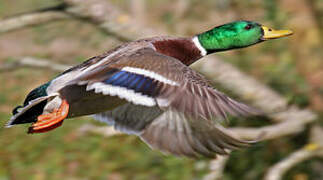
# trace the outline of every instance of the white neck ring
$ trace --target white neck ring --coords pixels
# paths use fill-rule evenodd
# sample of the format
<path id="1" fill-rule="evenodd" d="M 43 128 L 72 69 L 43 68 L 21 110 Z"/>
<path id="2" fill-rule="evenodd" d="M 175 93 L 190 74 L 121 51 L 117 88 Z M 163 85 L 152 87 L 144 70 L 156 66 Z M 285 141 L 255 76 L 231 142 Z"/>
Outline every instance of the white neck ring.
<path id="1" fill-rule="evenodd" d="M 199 50 L 202 56 L 208 55 L 207 54 L 207 52 L 205 48 L 201 45 L 199 40 L 197 36 L 194 36 L 192 40 L 195 45 Z"/>

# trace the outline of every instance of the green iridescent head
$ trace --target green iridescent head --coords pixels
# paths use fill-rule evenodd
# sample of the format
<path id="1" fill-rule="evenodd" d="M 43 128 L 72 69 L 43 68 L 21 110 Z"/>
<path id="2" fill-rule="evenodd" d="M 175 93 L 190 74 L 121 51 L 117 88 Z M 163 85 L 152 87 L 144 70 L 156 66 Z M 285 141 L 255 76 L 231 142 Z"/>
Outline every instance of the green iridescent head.
<path id="1" fill-rule="evenodd" d="M 198 39 L 202 47 L 209 53 L 227 50 L 246 47 L 266 40 L 278 38 L 287 36 L 292 34 L 292 31 L 286 30 L 279 30 L 279 31 L 268 28 L 259 24 L 255 22 L 247 21 L 237 21 L 233 22 L 219 26 L 198 35 Z"/>

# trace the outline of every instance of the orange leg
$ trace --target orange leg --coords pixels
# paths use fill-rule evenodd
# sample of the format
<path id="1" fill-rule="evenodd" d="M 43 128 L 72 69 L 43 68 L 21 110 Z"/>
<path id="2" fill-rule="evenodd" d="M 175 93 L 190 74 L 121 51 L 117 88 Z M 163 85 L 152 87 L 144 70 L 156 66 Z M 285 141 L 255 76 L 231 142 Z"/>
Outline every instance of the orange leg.
<path id="1" fill-rule="evenodd" d="M 67 116 L 69 111 L 69 105 L 66 100 L 63 100 L 62 103 L 58 109 L 56 109 L 52 112 L 51 113 L 38 116 L 37 121 L 36 123 L 32 124 L 33 125 L 29 128 L 28 133 L 40 133 L 47 132 L 58 127 L 62 125 L 63 121 Z"/>

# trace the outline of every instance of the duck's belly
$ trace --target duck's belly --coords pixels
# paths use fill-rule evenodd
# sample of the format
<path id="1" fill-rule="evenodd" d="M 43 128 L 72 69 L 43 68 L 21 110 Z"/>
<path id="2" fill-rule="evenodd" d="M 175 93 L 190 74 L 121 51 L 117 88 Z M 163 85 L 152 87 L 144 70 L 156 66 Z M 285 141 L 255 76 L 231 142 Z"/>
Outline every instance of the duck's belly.
<path id="1" fill-rule="evenodd" d="M 68 118 L 76 117 L 86 115 L 96 114 L 102 112 L 108 111 L 118 107 L 126 103 L 127 103 L 127 101 L 119 98 L 116 96 L 112 96 L 104 95 L 100 93 L 98 94 L 93 91 L 86 91 L 85 86 L 69 86 L 71 87 L 64 88 L 60 93 L 62 97 L 68 101 L 70 108 L 69 106 L 69 111 Z"/>
<path id="2" fill-rule="evenodd" d="M 95 114 L 102 112 L 108 111 L 118 107 L 128 102 L 119 98 L 115 96 L 105 96 L 103 97 L 99 97 L 92 99 L 86 99 L 86 98 L 76 102 L 71 102 L 70 105 L 70 109 L 68 117 L 74 117 L 86 115 Z"/>

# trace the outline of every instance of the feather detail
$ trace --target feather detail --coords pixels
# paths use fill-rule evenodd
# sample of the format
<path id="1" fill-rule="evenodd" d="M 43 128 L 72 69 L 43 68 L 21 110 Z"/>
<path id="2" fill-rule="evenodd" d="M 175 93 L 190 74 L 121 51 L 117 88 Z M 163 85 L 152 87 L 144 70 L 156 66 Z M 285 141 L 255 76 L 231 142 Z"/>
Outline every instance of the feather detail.
<path id="1" fill-rule="evenodd" d="M 195 157 L 201 155 L 212 158 L 214 158 L 216 153 L 223 155 L 228 154 L 227 150 L 237 149 L 238 148 L 248 146 L 250 142 L 237 139 L 221 130 L 221 127 L 209 121 L 195 119 L 175 110 L 170 109 L 157 118 L 150 124 L 147 126 L 140 136 L 143 140 L 153 148 L 159 149 L 159 150 L 177 155 L 183 155 L 191 157 Z"/>
<path id="2" fill-rule="evenodd" d="M 98 83 L 94 83 L 87 86 L 86 90 L 89 91 L 94 90 L 96 94 L 97 93 L 101 93 L 104 95 L 117 96 L 122 99 L 124 99 L 135 104 L 140 105 L 151 106 L 155 106 L 156 104 L 155 100 L 152 98 L 148 96 L 144 95 L 140 93 L 136 93 L 134 90 L 125 88 L 123 87 L 115 86 L 107 84 L 100 82 L 96 82 Z"/>
<path id="3" fill-rule="evenodd" d="M 105 122 L 113 126 L 118 130 L 128 134 L 133 134 L 140 135 L 143 129 L 162 113 L 162 112 L 163 111 L 156 107 L 148 107 L 140 105 L 135 105 L 131 103 L 126 104 L 118 107 L 111 111 L 108 111 L 101 113 L 93 115 L 93 118 L 102 122 Z"/>
<path id="4" fill-rule="evenodd" d="M 224 131 L 222 127 L 210 121 L 206 121 L 202 119 L 195 119 L 192 117 L 184 114 L 173 109 L 168 109 L 167 111 L 163 111 L 156 107 L 149 107 L 128 103 L 110 111 L 108 111 L 94 115 L 94 119 L 104 122 L 114 126 L 118 130 L 128 134 L 134 134 L 138 136 L 152 148 L 161 150 L 161 151 L 181 156 L 196 157 L 200 155 L 213 158 L 217 154 L 225 155 L 230 150 L 236 149 L 247 146 L 252 142 L 240 140 L 232 136 L 228 131 Z"/>
<path id="5" fill-rule="evenodd" d="M 123 68 L 123 70 L 116 71 L 118 70 L 113 69 L 111 74 L 108 70 L 107 76 L 106 76 L 98 82 L 89 83 L 86 88 L 87 92 L 88 91 L 94 90 L 95 93 L 101 93 L 104 95 L 117 96 L 122 99 L 124 99 L 135 104 L 142 105 L 151 106 L 155 106 L 156 104 L 154 97 L 157 93 L 156 92 L 158 84 L 166 83 L 167 84 L 174 84 L 176 83 L 164 77 L 154 73 L 136 68 Z"/>
<path id="6" fill-rule="evenodd" d="M 123 71 L 125 71 L 141 75 L 143 75 L 152 79 L 154 79 L 163 83 L 171 85 L 178 85 L 178 83 L 174 81 L 168 79 L 154 72 L 143 69 L 131 67 L 125 66 L 127 67 L 122 68 Z"/>
<path id="7" fill-rule="evenodd" d="M 30 101 L 25 103 L 26 105 L 17 111 L 17 113 L 12 116 L 10 120 L 7 124 L 6 127 L 8 128 L 16 124 L 28 123 L 36 121 L 38 119 L 36 119 L 38 115 L 42 114 L 44 108 L 47 102 L 47 100 L 55 97 L 59 95 L 56 93 L 54 94 L 53 94 L 46 96 L 39 97 Z M 37 107 L 42 103 L 43 103 L 42 107 Z"/>

